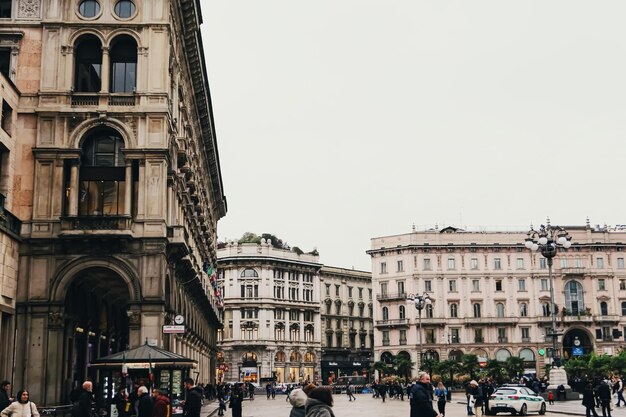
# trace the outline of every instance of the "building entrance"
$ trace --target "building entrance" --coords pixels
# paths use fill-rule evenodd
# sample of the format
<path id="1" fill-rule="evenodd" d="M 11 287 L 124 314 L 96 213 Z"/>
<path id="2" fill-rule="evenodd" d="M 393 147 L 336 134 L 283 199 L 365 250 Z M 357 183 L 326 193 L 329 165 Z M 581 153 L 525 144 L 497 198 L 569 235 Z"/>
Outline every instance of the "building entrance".
<path id="1" fill-rule="evenodd" d="M 590 354 L 594 348 L 592 339 L 587 331 L 582 329 L 575 329 L 568 330 L 564 335 L 563 340 L 563 357 L 567 359 L 578 356 Z"/>

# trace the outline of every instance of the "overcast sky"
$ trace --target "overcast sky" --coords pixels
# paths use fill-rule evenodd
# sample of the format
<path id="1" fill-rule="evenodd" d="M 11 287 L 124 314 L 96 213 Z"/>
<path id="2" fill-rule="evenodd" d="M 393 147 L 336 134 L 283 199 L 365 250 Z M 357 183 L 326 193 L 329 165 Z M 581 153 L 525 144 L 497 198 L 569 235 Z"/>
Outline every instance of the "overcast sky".
<path id="1" fill-rule="evenodd" d="M 538 226 L 549 215 L 553 224 L 582 225 L 588 216 L 592 224 L 626 224 L 626 29 L 626 1 L 513 1 L 323 0 L 309 1 L 283 0 L 203 0 L 203 36 L 228 213 L 218 224 L 218 240 L 237 239 L 245 232 L 270 233 L 306 251 L 317 247 L 322 264 L 371 271 L 371 260 L 365 253 L 373 237 L 410 232 L 413 223 L 418 229 L 449 225 L 471 228 L 527 230 L 531 222 Z"/>

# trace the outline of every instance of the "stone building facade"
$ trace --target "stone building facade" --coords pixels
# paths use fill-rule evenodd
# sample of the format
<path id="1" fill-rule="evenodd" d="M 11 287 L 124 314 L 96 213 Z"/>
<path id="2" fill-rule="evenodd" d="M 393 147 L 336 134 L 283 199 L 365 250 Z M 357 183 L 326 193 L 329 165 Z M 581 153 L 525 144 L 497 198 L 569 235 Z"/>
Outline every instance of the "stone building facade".
<path id="1" fill-rule="evenodd" d="M 298 254 L 289 250 L 276 248 L 263 239 L 260 244 L 239 244 L 231 242 L 217 251 L 218 261 L 218 286 L 224 297 L 224 329 L 219 332 L 219 345 L 218 370 L 222 381 L 245 381 L 260 382 L 262 378 L 275 378 L 278 383 L 309 381 L 318 381 L 320 376 L 321 338 L 319 275 L 321 266 L 315 254 Z"/>
<path id="2" fill-rule="evenodd" d="M 541 354 L 552 347 L 551 337 L 545 337 L 551 327 L 550 288 L 546 259 L 524 247 L 527 232 L 470 232 L 448 227 L 374 238 L 370 251 L 373 271 L 375 343 L 375 359 L 386 361 L 391 355 L 404 354 L 419 366 L 420 330 L 424 357 L 460 360 L 462 354 L 476 354 L 481 362 L 491 359 L 503 360 L 512 355 L 523 357 L 528 371 L 542 374 L 547 357 Z M 558 252 L 553 265 L 558 332 L 563 333 L 558 340 L 558 347 L 566 359 L 576 354 L 574 347 L 579 346 L 578 353 L 614 354 L 625 347 L 626 321 L 626 227 L 586 226 L 565 227 L 572 237 L 572 247 Z M 412 304 L 407 304 L 407 295 L 427 293 L 434 302 L 423 309 L 420 323 L 418 311 Z"/>
<path id="3" fill-rule="evenodd" d="M 12 205 L 17 216 L 23 221 L 17 287 L 14 386 L 27 386 L 42 405 L 67 402 L 69 391 L 87 377 L 98 381 L 101 375 L 88 365 L 95 359 L 149 342 L 198 361 L 199 379 L 210 380 L 214 375 L 216 334 L 221 322 L 219 303 L 205 271 L 216 262 L 216 224 L 226 211 L 200 28 L 201 20 L 199 0 L 6 0 L 0 10 L 0 64 L 21 92 L 17 108 L 15 160 Z M 186 332 L 181 335 L 164 335 L 161 328 L 179 314 L 185 317 Z"/>
<path id="4" fill-rule="evenodd" d="M 9 68 L 0 68 L 0 101 L 2 110 L 0 116 L 0 374 L 9 378 L 13 371 L 15 310 L 17 293 L 17 274 L 21 223 L 12 212 L 15 200 L 13 185 L 15 178 L 15 169 L 17 148 L 16 143 L 17 129 L 16 131 L 17 111 L 20 93 L 9 77 Z"/>
<path id="5" fill-rule="evenodd" d="M 322 340 L 321 374 L 323 383 L 328 383 L 342 376 L 363 376 L 369 379 L 372 362 L 374 342 L 372 289 L 370 272 L 360 271 L 335 267 L 323 266 L 320 272 L 320 290 L 322 302 L 321 308 Z"/>

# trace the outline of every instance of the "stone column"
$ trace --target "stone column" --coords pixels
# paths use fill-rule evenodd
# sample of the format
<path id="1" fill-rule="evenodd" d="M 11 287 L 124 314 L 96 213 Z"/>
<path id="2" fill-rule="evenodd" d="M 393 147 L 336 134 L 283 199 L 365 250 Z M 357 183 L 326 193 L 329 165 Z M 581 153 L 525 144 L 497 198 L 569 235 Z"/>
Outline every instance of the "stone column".
<path id="1" fill-rule="evenodd" d="M 77 216 L 78 210 L 78 194 L 79 190 L 78 171 L 78 161 L 74 160 L 71 164 L 70 179 L 70 187 L 69 206 L 67 212 L 68 216 Z"/>
<path id="2" fill-rule="evenodd" d="M 124 215 L 131 217 L 132 199 L 132 166 L 129 162 L 125 167 L 125 200 Z"/>
<path id="3" fill-rule="evenodd" d="M 109 48 L 103 45 L 102 50 L 102 57 L 101 80 L 101 93 L 108 93 L 110 84 L 110 63 Z"/>

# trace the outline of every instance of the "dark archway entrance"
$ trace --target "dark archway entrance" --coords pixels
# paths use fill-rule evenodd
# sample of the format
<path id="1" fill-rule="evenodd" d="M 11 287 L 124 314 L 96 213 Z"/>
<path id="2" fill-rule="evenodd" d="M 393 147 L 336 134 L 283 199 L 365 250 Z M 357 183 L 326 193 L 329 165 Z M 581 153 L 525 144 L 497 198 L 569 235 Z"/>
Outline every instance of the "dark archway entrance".
<path id="1" fill-rule="evenodd" d="M 129 341 L 129 322 L 127 313 L 130 295 L 126 282 L 116 273 L 109 269 L 102 267 L 94 267 L 83 270 L 75 276 L 67 291 L 65 299 L 64 362 L 64 378 L 66 391 L 78 387 L 86 379 L 98 380 L 95 370 L 88 367 L 96 359 L 118 352 L 127 350 Z M 71 387 L 66 386 L 71 380 Z"/>
<path id="2" fill-rule="evenodd" d="M 594 348 L 592 339 L 587 331 L 580 329 L 575 328 L 570 330 L 569 330 L 564 334 L 563 341 L 563 357 L 566 359 L 576 356 L 574 350 L 575 347 L 582 348 L 582 354 L 586 355 L 592 353 Z"/>

